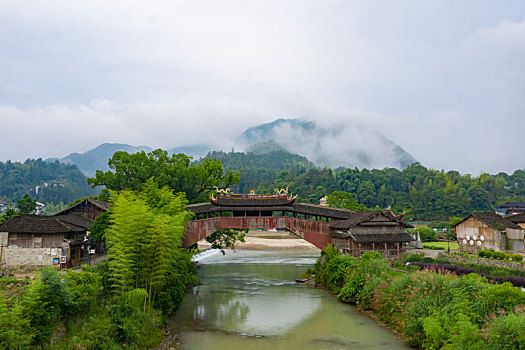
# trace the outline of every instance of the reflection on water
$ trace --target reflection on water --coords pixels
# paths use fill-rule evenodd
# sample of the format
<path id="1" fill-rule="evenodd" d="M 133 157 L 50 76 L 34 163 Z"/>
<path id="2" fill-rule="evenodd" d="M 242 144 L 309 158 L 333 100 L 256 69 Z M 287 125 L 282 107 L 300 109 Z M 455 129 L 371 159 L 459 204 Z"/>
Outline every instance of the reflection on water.
<path id="1" fill-rule="evenodd" d="M 337 302 L 336 298 L 325 290 L 295 283 L 294 281 L 309 265 L 313 265 L 317 257 L 316 252 L 264 251 L 239 251 L 228 252 L 226 256 L 212 253 L 200 258 L 199 278 L 202 284 L 194 288 L 187 296 L 181 308 L 173 317 L 171 323 L 172 332 L 179 334 L 183 349 L 347 349 L 404 349 L 407 347 L 391 333 L 377 325 L 371 320 L 358 314 L 352 306 Z"/>

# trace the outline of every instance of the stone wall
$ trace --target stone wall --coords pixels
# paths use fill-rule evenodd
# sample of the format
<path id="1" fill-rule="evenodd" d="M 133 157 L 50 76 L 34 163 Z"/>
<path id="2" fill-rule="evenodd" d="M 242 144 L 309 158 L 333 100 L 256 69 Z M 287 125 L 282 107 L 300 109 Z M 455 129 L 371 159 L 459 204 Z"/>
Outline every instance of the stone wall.
<path id="1" fill-rule="evenodd" d="M 54 259 L 59 259 L 62 252 L 61 248 L 55 248 L 51 249 L 47 248 L 20 248 L 4 247 L 4 258 L 6 266 L 26 266 L 30 265 L 35 266 L 52 266 L 54 265 L 58 266 L 58 263 L 54 264 Z M 50 252 L 56 255 L 47 254 Z"/>
<path id="2" fill-rule="evenodd" d="M 7 246 L 8 242 L 8 233 L 6 232 L 0 232 L 0 267 L 3 267 L 4 265 L 5 256 L 5 252 L 4 252 Z"/>
<path id="3" fill-rule="evenodd" d="M 464 263 L 470 263 L 500 267 L 515 269 L 525 270 L 525 262 L 516 262 L 505 260 L 490 259 L 486 258 L 474 257 L 469 257 L 444 253 L 440 253 L 437 258 L 439 259 L 446 260 L 451 262 Z"/>

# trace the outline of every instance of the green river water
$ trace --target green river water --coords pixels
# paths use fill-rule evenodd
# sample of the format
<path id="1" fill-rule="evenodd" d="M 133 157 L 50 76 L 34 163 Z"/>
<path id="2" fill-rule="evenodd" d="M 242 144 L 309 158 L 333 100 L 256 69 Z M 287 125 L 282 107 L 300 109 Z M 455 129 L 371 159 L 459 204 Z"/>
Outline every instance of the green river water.
<path id="1" fill-rule="evenodd" d="M 171 331 L 179 336 L 177 348 L 182 349 L 393 349 L 409 349 L 406 345 L 392 333 L 376 324 L 373 320 L 357 312 L 355 307 L 340 302 L 327 290 L 293 282 L 298 276 L 315 263 L 319 254 L 314 251 L 228 251 L 225 256 L 217 252 L 206 252 L 204 257 L 199 257 L 199 279 L 202 283 L 190 291 L 170 322 Z"/>

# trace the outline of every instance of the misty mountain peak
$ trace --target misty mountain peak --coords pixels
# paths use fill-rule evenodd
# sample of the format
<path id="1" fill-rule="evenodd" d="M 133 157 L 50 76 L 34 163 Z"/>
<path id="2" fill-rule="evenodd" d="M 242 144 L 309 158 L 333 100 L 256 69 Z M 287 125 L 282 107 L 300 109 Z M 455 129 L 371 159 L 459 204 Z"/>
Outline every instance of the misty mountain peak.
<path id="1" fill-rule="evenodd" d="M 279 118 L 272 122 L 249 128 L 241 134 L 238 140 L 239 144 L 247 150 L 251 151 L 255 149 L 260 153 L 266 148 L 270 150 L 280 147 L 292 152 L 306 157 L 318 165 L 335 168 L 340 167 L 376 168 L 393 167 L 402 169 L 416 161 L 411 155 L 391 140 L 376 131 L 362 126 L 349 123 L 343 123 L 332 125 L 319 125 L 313 121 Z"/>

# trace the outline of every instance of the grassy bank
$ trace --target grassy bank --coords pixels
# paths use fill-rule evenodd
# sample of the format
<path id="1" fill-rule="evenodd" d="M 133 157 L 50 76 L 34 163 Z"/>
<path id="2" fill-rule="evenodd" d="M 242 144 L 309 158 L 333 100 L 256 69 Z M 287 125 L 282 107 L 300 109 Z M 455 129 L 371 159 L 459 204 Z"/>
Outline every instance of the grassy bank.
<path id="1" fill-rule="evenodd" d="M 67 271 L 64 275 L 51 268 L 43 269 L 32 282 L 12 279 L 0 279 L 0 349 L 122 349 L 144 349 L 155 346 L 161 341 L 164 316 L 169 314 L 179 306 L 183 299 L 187 283 L 195 281 L 193 267 L 189 263 L 186 271 L 179 270 L 179 274 L 173 279 L 171 288 L 159 297 L 159 301 L 151 311 L 145 310 L 146 290 L 138 289 L 122 292 L 113 289 L 110 284 L 110 274 L 107 262 L 102 262 L 95 269 L 85 265 L 79 272 Z"/>
<path id="2" fill-rule="evenodd" d="M 450 273 L 438 273 L 426 271 L 419 271 L 404 273 L 391 269 L 388 262 L 377 252 L 364 253 L 361 259 L 339 254 L 330 246 L 321 256 L 314 269 L 316 282 L 323 284 L 335 292 L 340 300 L 357 305 L 362 308 L 371 310 L 383 322 L 404 336 L 409 345 L 427 349 L 525 349 L 525 292 L 509 283 L 491 284 L 484 277 L 474 274 L 459 277 Z"/>
<path id="3" fill-rule="evenodd" d="M 427 242 L 423 243 L 423 247 L 426 248 L 430 249 L 443 250 L 447 250 L 450 246 L 450 250 L 458 250 L 458 243 L 456 242 L 449 242 L 438 241 L 434 242 Z"/>

